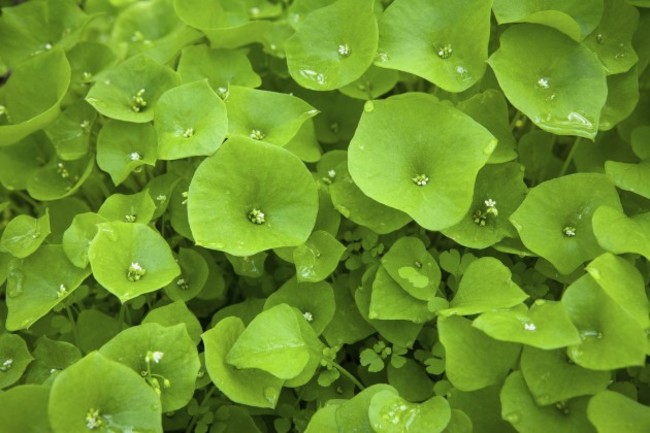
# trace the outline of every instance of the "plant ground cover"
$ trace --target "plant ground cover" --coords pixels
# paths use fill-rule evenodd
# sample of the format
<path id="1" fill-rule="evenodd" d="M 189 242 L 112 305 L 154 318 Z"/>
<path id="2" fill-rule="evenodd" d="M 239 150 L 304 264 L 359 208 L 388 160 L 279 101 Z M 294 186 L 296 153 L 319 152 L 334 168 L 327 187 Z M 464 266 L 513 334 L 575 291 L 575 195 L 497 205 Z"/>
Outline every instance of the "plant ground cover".
<path id="1" fill-rule="evenodd" d="M 0 433 L 443 433 L 646 433 L 650 431 L 650 303 L 650 0 L 145 0 L 0 0 Z"/>

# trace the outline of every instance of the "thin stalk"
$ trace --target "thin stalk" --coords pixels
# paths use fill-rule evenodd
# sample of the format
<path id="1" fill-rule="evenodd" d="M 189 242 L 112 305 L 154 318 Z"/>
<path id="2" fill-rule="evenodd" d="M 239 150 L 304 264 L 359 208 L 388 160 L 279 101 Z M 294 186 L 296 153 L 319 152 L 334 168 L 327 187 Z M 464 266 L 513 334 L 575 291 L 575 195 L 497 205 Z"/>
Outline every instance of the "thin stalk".
<path id="1" fill-rule="evenodd" d="M 348 371 L 340 365 L 334 361 L 330 361 L 333 366 L 344 376 L 350 380 L 353 384 L 357 386 L 361 391 L 365 389 L 365 386 L 355 377 Z"/>
<path id="2" fill-rule="evenodd" d="M 566 172 L 573 159 L 576 150 L 580 142 L 582 137 L 577 137 L 571 146 L 571 147 L 564 162 L 558 175 L 559 176 L 563 176 Z"/>
<path id="3" fill-rule="evenodd" d="M 71 309 L 67 302 L 66 304 L 65 302 L 65 308 L 68 318 L 71 323 L 73 337 L 75 342 L 75 345 L 80 348 L 79 337 L 75 320 Z"/>
<path id="4" fill-rule="evenodd" d="M 200 404 L 200 407 L 202 407 L 207 403 L 209 399 L 213 394 L 215 392 L 216 388 L 213 384 L 205 395 Z M 185 433 L 191 433 L 195 426 L 198 421 L 198 413 L 191 418 L 190 423 L 189 423 Z"/>

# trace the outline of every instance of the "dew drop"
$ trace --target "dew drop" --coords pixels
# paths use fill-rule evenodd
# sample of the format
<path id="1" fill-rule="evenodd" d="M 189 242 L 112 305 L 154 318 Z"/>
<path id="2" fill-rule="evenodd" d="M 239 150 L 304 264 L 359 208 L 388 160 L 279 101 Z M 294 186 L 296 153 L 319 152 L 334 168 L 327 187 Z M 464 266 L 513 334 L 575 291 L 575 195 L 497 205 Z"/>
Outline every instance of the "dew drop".
<path id="1" fill-rule="evenodd" d="M 577 122 L 584 126 L 588 128 L 593 128 L 593 123 L 590 121 L 584 116 L 579 113 L 575 112 L 570 112 L 567 117 L 567 119 L 571 122 Z"/>
<path id="2" fill-rule="evenodd" d="M 7 286 L 7 290 L 9 298 L 15 298 L 23 294 L 23 286 L 25 277 L 22 271 L 15 269 L 10 269 L 8 277 Z"/>
<path id="3" fill-rule="evenodd" d="M 605 39 L 603 34 L 599 33 L 598 35 L 597 33 L 596 39 L 599 44 L 603 44 L 605 43 Z"/>
<path id="4" fill-rule="evenodd" d="M 340 206 L 336 206 L 336 208 L 344 217 L 349 218 L 351 214 L 350 210 L 347 207 L 338 205 Z"/>
<path id="5" fill-rule="evenodd" d="M 517 412 L 512 412 L 505 415 L 505 420 L 511 423 L 512 424 L 517 424 L 519 421 L 520 423 L 521 418 L 520 414 Z"/>
<path id="6" fill-rule="evenodd" d="M 325 85 L 326 80 L 324 74 L 308 69 L 301 69 L 299 72 L 300 75 L 308 80 L 316 82 L 317 84 L 322 86 Z"/>
<path id="7" fill-rule="evenodd" d="M 364 105 L 364 111 L 369 113 L 373 111 L 374 111 L 375 106 L 373 101 L 366 101 L 366 103 Z"/>
<path id="8" fill-rule="evenodd" d="M 584 330 L 580 332 L 580 336 L 582 340 L 593 339 L 601 340 L 603 338 L 603 334 L 600 332 L 596 330 Z"/>
<path id="9" fill-rule="evenodd" d="M 387 53 L 383 52 L 378 52 L 376 57 L 376 61 L 379 62 L 385 62 L 389 60 L 389 57 Z"/>
<path id="10" fill-rule="evenodd" d="M 536 399 L 537 403 L 540 405 L 547 405 L 551 403 L 551 399 L 549 395 L 545 394 L 540 394 Z"/>
<path id="11" fill-rule="evenodd" d="M 279 395 L 277 390 L 276 389 L 271 387 L 267 387 L 264 391 L 264 397 L 269 403 L 274 404 L 275 404 L 277 400 Z"/>

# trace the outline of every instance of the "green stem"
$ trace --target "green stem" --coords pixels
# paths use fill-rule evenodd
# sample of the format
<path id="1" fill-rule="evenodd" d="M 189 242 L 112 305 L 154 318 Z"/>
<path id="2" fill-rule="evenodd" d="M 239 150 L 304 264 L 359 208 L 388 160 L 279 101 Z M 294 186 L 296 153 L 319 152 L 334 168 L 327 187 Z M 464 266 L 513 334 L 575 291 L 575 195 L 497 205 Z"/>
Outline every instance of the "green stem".
<path id="1" fill-rule="evenodd" d="M 75 342 L 76 347 L 80 347 L 79 338 L 75 320 L 72 312 L 70 307 L 66 302 L 65 304 L 65 308 L 68 318 L 71 323 L 73 337 Z"/>
<path id="2" fill-rule="evenodd" d="M 213 394 L 215 392 L 216 388 L 213 384 L 205 395 L 200 404 L 200 407 L 202 407 L 207 403 L 209 399 Z M 192 417 L 188 426 L 185 433 L 191 433 L 195 426 L 198 421 L 198 417 L 199 415 L 198 413 Z"/>
<path id="3" fill-rule="evenodd" d="M 571 147 L 564 162 L 558 175 L 558 177 L 564 175 L 568 169 L 568 168 L 572 161 L 576 150 L 581 140 L 581 137 L 577 137 L 571 146 Z"/>
<path id="4" fill-rule="evenodd" d="M 361 391 L 365 389 L 365 387 L 360 381 L 344 368 L 340 365 L 334 361 L 330 361 L 333 366 L 344 376 L 350 380 L 353 384 L 357 386 Z"/>

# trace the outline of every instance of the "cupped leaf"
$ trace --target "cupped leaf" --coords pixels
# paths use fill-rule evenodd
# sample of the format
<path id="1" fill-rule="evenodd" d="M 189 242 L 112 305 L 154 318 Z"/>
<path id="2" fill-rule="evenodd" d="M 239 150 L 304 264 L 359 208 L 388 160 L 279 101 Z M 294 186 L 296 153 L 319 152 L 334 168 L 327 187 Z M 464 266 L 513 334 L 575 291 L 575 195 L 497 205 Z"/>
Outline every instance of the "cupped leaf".
<path id="1" fill-rule="evenodd" d="M 427 302 L 413 297 L 396 282 L 382 266 L 378 270 L 372 285 L 372 291 L 368 315 L 369 319 L 390 320 L 399 320 L 410 321 L 416 323 L 424 323 L 430 320 L 434 317 L 434 313 L 429 310 Z"/>
<path id="2" fill-rule="evenodd" d="M 181 272 L 180 276 L 167 286 L 165 288 L 165 292 L 169 298 L 173 301 L 181 300 L 186 302 L 197 296 L 203 289 L 208 281 L 209 271 L 208 265 L 204 257 L 197 251 L 191 248 L 180 248 L 177 261 L 181 268 Z"/>
<path id="3" fill-rule="evenodd" d="M 447 401 L 442 396 L 436 396 L 419 404 L 407 402 L 394 391 L 386 390 L 377 393 L 372 397 L 368 411 L 368 418 L 374 431 L 388 433 L 413 433 L 425 431 L 432 433 L 439 433 L 444 431 L 451 419 L 451 410 Z"/>
<path id="4" fill-rule="evenodd" d="M 519 206 L 525 197 L 527 189 L 524 179 L 524 170 L 522 166 L 516 163 L 499 164 L 487 165 L 480 170 L 477 177 L 472 204 L 469 211 L 459 223 L 443 231 L 444 235 L 465 246 L 473 248 L 485 248 L 499 242 L 503 239 L 516 237 L 516 231 L 508 218 Z"/>
<path id="5" fill-rule="evenodd" d="M 207 78 L 210 85 L 220 96 L 227 97 L 229 86 L 234 85 L 255 88 L 261 86 L 261 79 L 253 69 L 248 57 L 241 51 L 221 49 L 211 49 L 205 45 L 192 45 L 184 48 L 181 53 L 178 66 L 178 71 L 183 82 L 187 83 Z"/>
<path id="6" fill-rule="evenodd" d="M 375 99 L 389 92 L 397 84 L 399 76 L 398 72 L 394 70 L 379 68 L 375 66 L 370 66 L 363 75 L 353 82 L 339 89 L 341 93 L 355 99 L 370 100 Z"/>
<path id="7" fill-rule="evenodd" d="M 493 11 L 499 24 L 527 22 L 552 27 L 569 36 L 576 41 L 581 41 L 595 29 L 601 21 L 604 9 L 602 0 L 546 0 L 542 1 L 526 0 L 515 2 L 510 2 L 506 0 L 494 0 Z"/>
<path id="8" fill-rule="evenodd" d="M 553 29 L 537 25 L 517 25 L 507 29 L 500 37 L 500 47 L 488 60 L 505 95 L 514 106 L 525 114 L 541 129 L 559 135 L 574 135 L 594 139 L 599 127 L 600 112 L 607 98 L 607 85 L 606 74 L 596 55 L 582 45 Z"/>
<path id="9" fill-rule="evenodd" d="M 157 103 L 154 113 L 154 123 L 158 139 L 158 157 L 165 160 L 186 158 L 193 156 L 205 156 L 213 154 L 225 139 L 228 129 L 228 121 L 225 104 L 222 100 L 209 86 L 207 80 L 201 80 L 173 88 L 162 95 Z"/>
<path id="10" fill-rule="evenodd" d="M 613 300 L 608 295 L 590 275 L 584 275 L 569 286 L 562 297 L 562 301 L 572 321 L 581 334 L 582 343 L 569 347 L 568 355 L 575 363 L 583 367 L 594 370 L 608 370 L 633 366 L 639 366 L 644 364 L 647 341 L 645 329 L 619 305 Z"/>
<path id="11" fill-rule="evenodd" d="M 180 78 L 174 71 L 144 55 L 137 55 L 126 60 L 102 74 L 102 78 L 95 83 L 86 96 L 86 100 L 100 113 L 110 118 L 127 122 L 140 123 L 145 123 L 153 120 L 156 102 L 165 91 L 180 84 Z"/>
<path id="12" fill-rule="evenodd" d="M 0 146 L 0 181 L 5 188 L 9 190 L 26 190 L 29 179 L 43 166 L 53 159 L 55 152 L 53 146 L 48 145 L 49 143 L 43 133 L 38 132 L 27 137 L 12 145 L 4 146 Z"/>
<path id="13" fill-rule="evenodd" d="M 190 226 L 197 244 L 212 249 L 221 250 L 237 256 L 247 256 L 272 248 L 300 245 L 307 240 L 315 223 L 318 207 L 317 187 L 310 173 L 299 159 L 287 151 L 276 146 L 243 138 L 233 138 L 224 143 L 216 154 L 205 159 L 197 169 L 190 185 L 187 207 Z"/>
<path id="14" fill-rule="evenodd" d="M 593 215 L 592 221 L 594 233 L 598 242 L 603 248 L 616 254 L 631 253 L 635 253 L 640 254 L 650 260 L 650 212 L 648 212 L 628 217 L 619 209 L 608 206 L 601 206 L 596 209 Z"/>
<path id="15" fill-rule="evenodd" d="M 335 421 L 339 431 L 362 432 L 371 432 L 375 430 L 370 424 L 369 415 L 369 407 L 373 397 L 381 392 L 389 392 L 396 395 L 395 389 L 388 385 L 379 383 L 371 386 L 363 390 L 352 398 L 337 406 L 335 413 Z"/>
<path id="16" fill-rule="evenodd" d="M 298 320 L 304 320 L 297 317 L 290 306 L 286 304 L 279 304 L 257 315 L 241 334 L 226 356 L 226 362 L 240 369 L 254 368 L 265 371 L 281 379 L 288 380 L 296 377 L 304 370 L 310 358 L 309 347 L 307 343 L 303 338 Z"/>
<path id="17" fill-rule="evenodd" d="M 495 340 L 473 327 L 470 320 L 456 316 L 440 317 L 438 321 L 438 328 L 440 340 L 445 349 L 445 368 L 447 377 L 454 387 L 464 391 L 475 391 L 499 383 L 504 379 L 519 357 L 521 349 L 520 344 L 507 343 Z"/>
<path id="18" fill-rule="evenodd" d="M 531 189 L 519 208 L 511 215 L 510 220 L 518 231 L 524 245 L 532 251 L 550 262 L 563 274 L 569 274 L 579 267 L 583 262 L 595 258 L 603 252 L 594 235 L 592 228 L 592 215 L 598 206 L 605 205 L 621 211 L 620 200 L 613 184 L 603 174 L 589 173 L 577 173 L 546 181 Z"/>
<path id="19" fill-rule="evenodd" d="M 18 258 L 24 258 L 30 255 L 36 251 L 48 236 L 51 232 L 49 211 L 46 211 L 41 217 L 35 218 L 28 215 L 18 215 L 11 220 L 6 226 L 0 239 L 0 249 Z"/>
<path id="20" fill-rule="evenodd" d="M 59 374 L 52 385 L 48 407 L 49 420 L 55 433 L 77 433 L 99 428 L 109 430 L 124 431 L 128 429 L 145 433 L 162 433 L 160 398 L 152 388 L 148 386 L 141 376 L 130 368 L 108 358 L 97 352 L 93 352 Z"/>
<path id="21" fill-rule="evenodd" d="M 75 160 L 83 157 L 88 151 L 91 132 L 98 113 L 88 103 L 83 100 L 79 100 L 67 107 L 56 120 L 44 130 L 52 142 L 56 149 L 57 155 L 63 160 Z"/>
<path id="22" fill-rule="evenodd" d="M 378 39 L 378 28 L 374 8 L 375 2 L 371 0 L 358 0 L 353 2 L 341 0 L 316 10 L 300 21 L 295 34 L 286 41 L 285 46 L 289 72 L 294 80 L 300 85 L 309 89 L 322 91 L 340 88 L 358 79 L 370 66 L 376 54 Z"/>
<path id="23" fill-rule="evenodd" d="M 589 420 L 596 428 L 599 433 L 623 431 L 631 433 L 641 433 L 650 430 L 650 408 L 619 393 L 611 391 L 603 391 L 592 398 L 589 402 L 587 412 Z"/>
<path id="24" fill-rule="evenodd" d="M 76 214 L 69 228 L 63 234 L 62 246 L 66 256 L 74 265 L 80 268 L 85 268 L 88 264 L 88 249 L 91 242 L 97 233 L 98 229 L 98 224 L 106 222 L 105 218 L 95 213 L 89 212 Z"/>
<path id="25" fill-rule="evenodd" d="M 606 389 L 610 381 L 611 374 L 607 371 L 595 371 L 584 368 L 572 363 L 563 350 L 542 350 L 525 345 L 522 353 L 521 362 L 521 371 L 528 387 L 537 404 L 541 406 L 561 402 L 578 396 L 595 394 Z"/>
<path id="26" fill-rule="evenodd" d="M 109 174 L 114 184 L 119 185 L 135 170 L 144 165 L 154 166 L 157 158 L 157 145 L 155 128 L 150 124 L 136 124 L 118 121 L 110 120 L 101 128 L 97 141 L 97 166 Z"/>
<path id="27" fill-rule="evenodd" d="M 639 21 L 639 13 L 637 9 L 623 0 L 606 0 L 602 2 L 592 0 L 588 2 L 573 1 L 569 2 L 582 7 L 589 7 L 594 13 L 600 7 L 604 8 L 599 25 L 584 41 L 585 45 L 597 54 L 608 74 L 619 74 L 627 71 L 638 61 L 638 57 L 632 45 L 632 40 Z"/>
<path id="28" fill-rule="evenodd" d="M 146 190 L 138 193 L 128 195 L 116 193 L 106 198 L 97 212 L 98 215 L 109 221 L 119 221 L 131 223 L 139 222 L 137 223 L 147 224 L 151 221 L 156 207 L 153 200 Z"/>
<path id="29" fill-rule="evenodd" d="M 28 349 L 26 342 L 19 335 L 15 334 L 3 333 L 0 337 L 0 389 L 6 388 L 18 381 L 23 375 L 28 366 L 34 359 Z"/>
<path id="30" fill-rule="evenodd" d="M 155 308 L 148 313 L 142 321 L 142 324 L 151 323 L 155 323 L 169 327 L 181 323 L 185 325 L 188 334 L 196 345 L 200 342 L 202 330 L 201 324 L 198 319 L 187 306 L 183 301 L 176 301 L 169 304 Z"/>
<path id="31" fill-rule="evenodd" d="M 493 338 L 502 341 L 521 343 L 542 349 L 549 350 L 580 344 L 581 340 L 577 330 L 570 320 L 562 303 L 550 301 L 538 300 L 527 312 L 525 308 L 515 308 L 508 310 L 489 311 L 482 314 L 471 325 Z"/>
<path id="32" fill-rule="evenodd" d="M 472 262 L 465 271 L 456 294 L 450 303 L 450 309 L 441 310 L 440 314 L 447 316 L 452 315 L 472 315 L 496 309 L 513 307 L 522 303 L 528 296 L 512 279 L 511 271 L 497 259 L 492 257 L 483 257 Z"/>
<path id="33" fill-rule="evenodd" d="M 238 86 L 231 86 L 226 101 L 229 135 L 246 137 L 279 145 L 285 145 L 297 134 L 304 122 L 319 113 L 311 105 L 299 98 L 291 95 L 280 93 L 254 89 Z"/>
<path id="34" fill-rule="evenodd" d="M 56 47 L 44 53 L 30 58 L 16 66 L 0 97 L 0 104 L 2 108 L 0 118 L 4 117 L 8 122 L 0 122 L 0 145 L 9 145 L 17 142 L 32 133 L 46 126 L 56 119 L 60 112 L 60 105 L 69 87 L 71 74 L 70 66 L 63 51 Z M 43 71 L 49 72 L 43 76 Z"/>
<path id="35" fill-rule="evenodd" d="M 226 362 L 227 355 L 245 329 L 244 323 L 238 317 L 226 317 L 213 328 L 203 333 L 202 337 L 205 348 L 205 365 L 210 377 L 217 387 L 221 391 L 230 399 L 235 402 L 252 406 L 268 408 L 275 408 L 284 381 L 264 371 L 257 369 L 239 369 Z"/>
<path id="36" fill-rule="evenodd" d="M 194 393 L 196 379 L 201 365 L 196 346 L 189 336 L 185 324 L 179 324 L 167 327 L 154 323 L 140 325 L 126 329 L 114 337 L 99 350 L 101 354 L 130 368 L 144 377 L 145 381 L 159 394 L 163 411 L 172 411 L 180 409 L 188 404 Z"/>
<path id="37" fill-rule="evenodd" d="M 362 340 L 372 334 L 375 330 L 364 318 L 357 307 L 354 296 L 346 285 L 336 281 L 332 286 L 334 290 L 335 302 L 334 316 L 324 331 L 323 335 L 330 346 L 349 344 Z"/>
<path id="38" fill-rule="evenodd" d="M 277 305 L 285 303 L 303 312 L 303 316 L 313 328 L 315 333 L 319 335 L 323 332 L 334 316 L 336 308 L 334 291 L 329 283 L 325 282 L 310 283 L 306 282 L 299 282 L 294 279 L 290 279 L 277 290 L 268 297 L 263 308 L 268 309 Z"/>
<path id="39" fill-rule="evenodd" d="M 89 247 L 89 260 L 95 279 L 105 288 L 119 298 L 122 303 L 146 293 L 152 292 L 161 288 L 170 283 L 180 273 L 180 269 L 173 256 L 169 246 L 163 237 L 154 229 L 144 224 L 138 223 L 116 222 L 106 222 L 98 225 L 98 232 Z"/>
<path id="40" fill-rule="evenodd" d="M 86 155 L 85 157 L 72 161 L 64 161 L 57 159 L 53 159 L 46 165 L 35 172 L 29 179 L 27 185 L 27 190 L 30 196 L 37 200 L 48 201 L 61 199 L 69 196 L 75 193 L 84 183 L 93 172 L 94 164 L 94 160 L 93 155 Z"/>
<path id="41" fill-rule="evenodd" d="M 6 326 L 8 330 L 15 330 L 28 328 L 78 288 L 89 274 L 88 270 L 81 269 L 75 266 L 66 258 L 63 249 L 60 245 L 44 245 L 33 254 L 23 260 L 10 263 L 7 284 L 7 302 L 8 312 Z"/>
<path id="42" fill-rule="evenodd" d="M 594 427 L 589 422 L 586 411 L 588 402 L 586 396 L 570 400 L 557 405 L 545 406 L 538 406 L 531 395 L 521 372 L 515 371 L 506 380 L 500 394 L 502 417 L 514 426 L 517 431 L 529 433 L 540 433 L 551 431 L 562 433 L 595 433 Z"/>
<path id="43" fill-rule="evenodd" d="M 474 433 L 491 433 L 495 432 L 512 433 L 516 432 L 512 425 L 501 418 L 500 409 L 499 393 L 501 388 L 501 384 L 499 384 L 476 391 L 470 392 L 465 392 L 455 389 L 450 390 L 448 394 L 448 400 L 453 410 L 461 410 L 469 416 L 472 421 Z"/>
<path id="44" fill-rule="evenodd" d="M 64 369 L 78 361 L 81 357 L 81 351 L 74 345 L 64 341 L 51 340 L 47 336 L 43 336 L 37 341 L 35 350 L 33 351 L 34 361 L 29 367 L 25 375 L 25 381 L 28 383 L 35 383 L 39 384 L 44 383 L 54 376 L 53 374 Z"/>
<path id="45" fill-rule="evenodd" d="M 302 245 L 297 247 L 293 253 L 293 258 L 296 268 L 296 274 L 298 281 L 316 282 L 321 281 L 328 277 L 336 268 L 345 250 L 345 246 L 338 241 L 330 233 L 320 230 L 313 232 L 307 241 Z"/>
<path id="46" fill-rule="evenodd" d="M 628 163 L 613 161 L 607 161 L 605 164 L 605 172 L 612 180 L 615 185 L 620 189 L 632 192 L 650 200 L 650 158 L 637 163 Z"/>
<path id="47" fill-rule="evenodd" d="M 428 96 L 413 94 L 406 97 L 367 102 L 366 108 L 349 148 L 349 167 L 351 176 L 362 191 L 371 198 L 383 204 L 405 212 L 423 227 L 429 230 L 440 230 L 458 223 L 466 213 L 471 203 L 475 179 L 480 168 L 485 164 L 496 145 L 496 139 L 483 127 L 461 112 Z"/>
<path id="48" fill-rule="evenodd" d="M 0 394 L 0 404 L 3 409 L 0 413 L 0 431 L 13 432 L 44 433 L 51 433 L 51 427 L 49 422 L 47 413 L 50 390 L 49 386 L 33 385 L 23 385 L 14 387 L 7 391 Z"/>
<path id="49" fill-rule="evenodd" d="M 384 269 L 395 282 L 412 297 L 420 300 L 429 301 L 434 298 L 437 293 L 441 278 L 441 270 L 421 240 L 415 237 L 402 237 L 395 242 L 381 260 Z"/>
<path id="50" fill-rule="evenodd" d="M 610 130 L 630 116 L 636 108 L 640 98 L 638 74 L 638 67 L 632 67 L 629 71 L 621 74 L 607 76 L 608 94 L 607 100 L 602 110 L 599 127 L 601 131 L 605 131 Z"/>
<path id="51" fill-rule="evenodd" d="M 426 79 L 448 92 L 462 92 L 478 82 L 484 75 L 488 53 L 488 45 L 490 30 L 490 17 L 492 1 L 485 1 L 478 4 L 468 0 L 450 2 L 421 0 L 396 0 L 386 9 L 380 21 L 380 34 L 378 56 L 375 64 L 379 66 L 409 72 Z"/>

